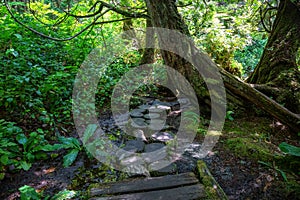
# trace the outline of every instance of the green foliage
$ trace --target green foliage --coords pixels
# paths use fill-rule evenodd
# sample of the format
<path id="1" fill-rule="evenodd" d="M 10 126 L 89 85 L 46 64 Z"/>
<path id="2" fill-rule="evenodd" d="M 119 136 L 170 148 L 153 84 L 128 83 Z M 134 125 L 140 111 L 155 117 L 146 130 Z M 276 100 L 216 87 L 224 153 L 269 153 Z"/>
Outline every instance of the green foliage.
<path id="1" fill-rule="evenodd" d="M 285 182 L 286 181 L 287 183 L 288 180 L 285 172 L 280 169 L 276 166 L 272 166 L 272 164 L 266 162 L 260 161 L 257 162 L 259 163 L 266 166 L 270 168 L 272 168 L 279 172 L 283 178 Z"/>
<path id="2" fill-rule="evenodd" d="M 231 116 L 235 113 L 232 111 L 227 111 L 226 114 L 225 118 L 231 121 L 232 121 L 235 119 Z"/>
<path id="3" fill-rule="evenodd" d="M 0 11 L 7 14 L 0 17 L 0 26 L 2 33 L 0 36 L 0 56 L 2 61 L 0 64 L 0 105 L 1 111 L 0 116 L 12 116 L 7 120 L 16 121 L 31 121 L 31 123 L 36 123 L 40 125 L 53 127 L 57 124 L 64 124 L 68 125 L 71 121 L 71 95 L 73 87 L 73 81 L 77 72 L 78 65 L 81 63 L 90 46 L 89 44 L 84 48 L 81 47 L 85 44 L 77 38 L 72 42 L 62 43 L 43 39 L 28 31 L 16 24 L 9 16 L 2 5 Z M 24 17 L 24 21 L 30 25 L 34 18 L 28 14 Z"/>
<path id="4" fill-rule="evenodd" d="M 252 41 L 248 44 L 246 45 L 244 49 L 235 51 L 234 56 L 235 60 L 242 64 L 244 71 L 244 76 L 248 76 L 250 72 L 251 72 L 254 70 L 260 59 L 267 41 L 267 39 L 260 36 L 253 36 L 253 37 Z"/>
<path id="5" fill-rule="evenodd" d="M 121 57 L 116 58 L 107 68 L 106 71 L 101 74 L 101 77 L 99 81 L 97 90 L 96 95 L 96 107 L 100 108 L 104 106 L 108 106 L 110 102 L 110 98 L 115 85 L 116 85 L 122 76 L 131 69 L 136 66 L 141 56 L 138 51 L 133 51 L 135 52 L 130 52 L 126 54 Z"/>
<path id="6" fill-rule="evenodd" d="M 79 140 L 75 138 L 71 137 L 66 138 L 66 137 L 61 136 L 57 138 L 59 139 L 57 140 L 61 143 L 60 144 L 56 144 L 53 146 L 57 149 L 67 149 L 69 150 L 67 154 L 63 157 L 63 166 L 66 167 L 67 167 L 73 164 L 73 163 L 76 159 L 79 152 L 80 150 L 81 152 L 81 146 Z"/>
<path id="7" fill-rule="evenodd" d="M 11 165 L 12 165 L 18 169 L 29 170 L 31 165 L 34 161 L 47 158 L 47 154 L 44 152 L 55 150 L 54 146 L 50 145 L 43 135 L 43 130 L 39 128 L 36 132 L 32 132 L 27 136 L 24 134 L 22 129 L 16 126 L 11 122 L 7 122 L 3 120 L 0 120 L 0 169 L 1 173 L 5 173 L 5 167 Z"/>
<path id="8" fill-rule="evenodd" d="M 70 190 L 65 190 L 61 191 L 56 194 L 52 197 L 51 196 L 51 200 L 63 200 L 72 199 L 77 196 L 78 193 L 76 191 Z"/>
<path id="9" fill-rule="evenodd" d="M 21 195 L 20 199 L 23 200 L 40 200 L 41 198 L 40 194 L 36 192 L 34 188 L 30 186 L 26 185 L 25 185 L 19 188 L 19 190 Z"/>
<path id="10" fill-rule="evenodd" d="M 290 155 L 300 157 L 300 148 L 286 143 L 284 142 L 282 142 L 279 146 L 280 150 L 285 153 Z"/>
<path id="11" fill-rule="evenodd" d="M 236 75 L 241 76 L 246 72 L 249 73 L 249 67 L 253 68 L 256 64 L 262 48 L 254 49 L 257 47 L 252 47 L 252 43 L 262 43 L 257 38 L 264 34 L 260 33 L 252 34 L 257 30 L 257 26 L 255 23 L 259 20 L 256 16 L 256 12 L 261 4 L 261 1 L 245 1 L 241 2 L 231 1 L 211 1 L 207 2 L 203 1 L 194 1 L 191 6 L 182 8 L 181 10 L 186 22 L 189 26 L 190 31 L 196 42 L 203 50 L 207 52 L 217 65 Z M 250 54 L 256 59 L 252 60 L 248 57 L 244 57 L 253 49 L 259 52 L 253 52 L 254 55 Z"/>
<path id="12" fill-rule="evenodd" d="M 61 149 L 69 149 L 69 151 L 63 158 L 63 166 L 67 167 L 71 165 L 75 160 L 81 148 L 79 141 L 75 138 L 69 137 L 70 138 L 60 137 L 58 138 L 59 144 L 50 145 L 44 137 L 44 133 L 42 129 L 37 129 L 37 132 L 32 132 L 28 135 L 24 134 L 22 129 L 17 126 L 15 126 L 13 122 L 7 122 L 3 120 L 0 120 L 0 179 L 4 179 L 6 168 L 9 166 L 13 166 L 17 169 L 29 170 L 33 162 L 43 159 L 49 158 L 46 152 L 50 152 Z"/>
<path id="13" fill-rule="evenodd" d="M 19 188 L 21 198 L 20 196 L 20 199 L 23 200 L 38 200 L 42 199 L 59 200 L 64 200 L 71 199 L 77 196 L 79 194 L 75 191 L 71 190 L 63 190 L 51 197 L 48 196 L 44 197 L 43 193 L 38 193 L 33 187 L 26 185 L 23 186 Z"/>
<path id="14" fill-rule="evenodd" d="M 263 142 L 254 142 L 253 139 L 247 138 L 231 138 L 226 141 L 226 146 L 236 154 L 237 156 L 247 158 L 251 160 L 260 160 L 266 162 L 271 161 L 269 160 L 273 159 L 273 155 L 268 148 Z"/>
<path id="15" fill-rule="evenodd" d="M 107 145 L 104 140 L 100 137 L 96 135 L 97 124 L 89 124 L 84 132 L 84 134 L 82 140 L 84 145 L 87 150 L 89 156 L 91 156 L 90 152 L 96 153 L 98 156 L 102 156 L 102 155 L 106 156 L 107 155 L 105 147 L 105 145 Z"/>

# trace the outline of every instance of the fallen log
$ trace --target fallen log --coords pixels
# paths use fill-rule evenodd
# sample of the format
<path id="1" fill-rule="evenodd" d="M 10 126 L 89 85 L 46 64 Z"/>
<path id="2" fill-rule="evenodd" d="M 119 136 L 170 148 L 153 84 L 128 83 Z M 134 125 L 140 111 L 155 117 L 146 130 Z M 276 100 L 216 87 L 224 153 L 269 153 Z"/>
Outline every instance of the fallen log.
<path id="1" fill-rule="evenodd" d="M 300 115 L 292 112 L 278 103 L 257 90 L 250 84 L 245 83 L 237 78 L 231 74 L 222 69 L 219 70 L 221 74 L 224 82 L 225 88 L 234 94 L 252 103 L 260 108 L 284 124 L 288 126 L 291 130 L 296 132 L 296 133 L 300 132 Z"/>

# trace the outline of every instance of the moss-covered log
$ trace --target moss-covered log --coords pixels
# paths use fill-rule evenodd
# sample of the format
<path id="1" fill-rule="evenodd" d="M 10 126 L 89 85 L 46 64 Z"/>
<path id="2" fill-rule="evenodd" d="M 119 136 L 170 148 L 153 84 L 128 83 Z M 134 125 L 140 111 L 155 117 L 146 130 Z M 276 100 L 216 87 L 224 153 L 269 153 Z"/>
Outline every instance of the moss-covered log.
<path id="1" fill-rule="evenodd" d="M 300 115 L 292 112 L 287 109 L 257 90 L 252 86 L 239 80 L 229 73 L 224 70 L 220 69 L 224 82 L 226 89 L 230 90 L 231 92 L 240 97 L 249 101 L 268 113 L 272 116 L 280 121 L 285 124 L 297 133 L 300 132 Z"/>

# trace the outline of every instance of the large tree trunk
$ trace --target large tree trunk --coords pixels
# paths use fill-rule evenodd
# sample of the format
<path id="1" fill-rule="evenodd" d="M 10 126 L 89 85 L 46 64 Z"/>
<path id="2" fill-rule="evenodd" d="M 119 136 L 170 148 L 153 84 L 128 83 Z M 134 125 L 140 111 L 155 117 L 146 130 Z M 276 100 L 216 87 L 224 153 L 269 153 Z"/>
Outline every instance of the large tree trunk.
<path id="1" fill-rule="evenodd" d="M 253 103 L 271 115 L 287 125 L 293 130 L 297 132 L 300 131 L 300 116 L 293 113 L 283 107 L 263 94 L 259 92 L 249 85 L 240 81 L 230 74 L 221 69 L 220 69 L 226 89 L 235 95 L 239 96 Z M 146 0 L 148 11 L 151 17 L 153 25 L 157 27 L 176 30 L 186 35 L 189 35 L 188 29 L 179 14 L 175 5 L 175 0 L 166 0 L 162 1 L 158 0 Z M 199 100 L 203 97 L 203 81 L 200 75 L 191 64 L 181 57 L 169 51 L 161 51 L 164 60 L 167 65 L 172 67 L 186 77 L 196 92 Z M 197 49 L 192 41 L 173 41 L 172 38 L 163 37 L 158 34 L 159 45 L 163 46 L 167 44 L 172 46 L 173 49 L 182 49 L 184 45 L 189 45 L 188 50 L 191 55 L 197 55 L 197 57 L 194 64 L 198 66 L 203 66 L 203 70 L 205 70 L 205 74 L 214 77 L 213 73 L 215 72 L 216 66 L 204 53 L 196 53 Z"/>
<path id="2" fill-rule="evenodd" d="M 189 35 L 188 28 L 182 19 L 173 0 L 162 1 L 156 0 L 146 0 L 148 11 L 152 21 L 152 25 L 155 27 L 164 28 L 168 29 L 175 30 L 185 35 Z M 161 50 L 161 54 L 163 58 L 166 65 L 172 67 L 178 72 L 182 74 L 190 83 L 195 91 L 198 98 L 202 105 L 209 104 L 209 93 L 205 86 L 203 79 L 199 79 L 199 72 L 187 61 L 178 55 L 169 51 Z M 169 38 L 158 35 L 159 46 L 168 45 L 170 49 L 175 49 L 177 53 L 184 49 L 182 42 L 174 42 L 172 37 Z M 206 114 L 210 109 L 210 105 L 200 107 Z M 173 79 L 170 75 L 167 81 L 173 82 L 169 84 L 177 84 L 177 80 L 173 80 Z M 180 91 L 184 94 L 184 88 Z M 181 86 L 176 86 L 179 88 Z"/>
<path id="3" fill-rule="evenodd" d="M 259 87 L 257 88 L 276 87 L 276 90 L 260 90 L 277 101 L 285 105 L 287 108 L 296 113 L 300 113 L 300 73 L 296 61 L 297 52 L 300 45 L 300 3 L 297 4 L 297 0 L 294 4 L 291 0 L 281 0 L 279 5 L 277 14 L 267 43 L 260 61 L 252 74 L 248 78 L 247 82 L 254 84 L 263 84 L 267 87 Z M 281 89 L 281 93 L 276 93 L 279 87 Z"/>
<path id="4" fill-rule="evenodd" d="M 149 64 L 154 62 L 154 57 L 155 49 L 151 48 L 147 48 L 143 50 L 143 55 L 139 64 L 141 65 L 145 64 Z M 147 47 L 151 46 L 151 44 L 155 43 L 155 39 L 153 31 L 153 29 L 147 29 L 146 34 L 145 42 Z M 147 28 L 152 27 L 152 23 L 150 19 L 146 19 L 146 24 Z"/>

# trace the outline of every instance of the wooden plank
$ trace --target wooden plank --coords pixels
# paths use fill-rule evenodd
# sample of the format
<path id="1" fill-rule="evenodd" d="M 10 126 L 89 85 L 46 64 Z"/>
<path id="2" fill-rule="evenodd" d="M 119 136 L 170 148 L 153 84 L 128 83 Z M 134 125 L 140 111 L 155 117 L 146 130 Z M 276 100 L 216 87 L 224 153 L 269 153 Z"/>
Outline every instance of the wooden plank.
<path id="1" fill-rule="evenodd" d="M 92 200 L 170 200 L 168 199 L 177 200 L 193 200 L 206 199 L 206 194 L 204 190 L 203 185 L 199 184 L 195 184 L 197 185 L 192 185 L 188 186 L 162 190 L 145 192 L 129 194 L 125 194 L 117 196 L 103 197 L 96 197 L 89 199 Z"/>
<path id="2" fill-rule="evenodd" d="M 90 191 L 90 196 L 98 196 L 106 194 L 112 195 L 113 194 L 121 194 L 139 192 L 143 192 L 153 190 L 157 190 L 177 187 L 182 186 L 195 184 L 199 182 L 194 173 L 182 173 L 182 174 L 157 177 L 153 177 L 140 179 L 130 180 L 132 181 L 125 181 L 113 183 L 104 184 L 96 188 L 92 188 Z"/>

